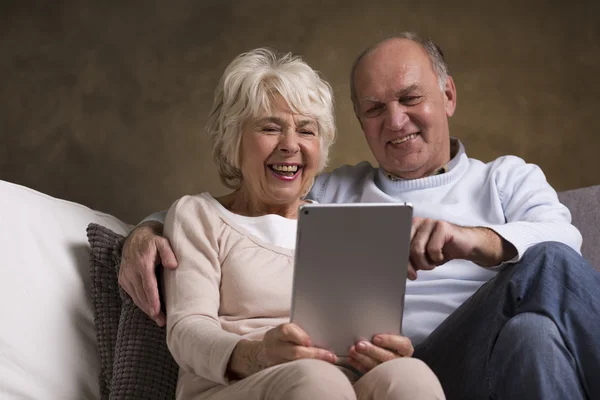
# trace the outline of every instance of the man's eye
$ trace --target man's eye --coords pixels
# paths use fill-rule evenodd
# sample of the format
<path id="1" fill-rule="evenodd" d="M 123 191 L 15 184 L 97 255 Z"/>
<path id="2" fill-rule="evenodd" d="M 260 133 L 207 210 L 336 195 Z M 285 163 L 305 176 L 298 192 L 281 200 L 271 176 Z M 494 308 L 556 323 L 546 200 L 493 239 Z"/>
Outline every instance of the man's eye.
<path id="1" fill-rule="evenodd" d="M 365 112 L 365 114 L 368 116 L 375 116 L 381 114 L 382 111 L 383 113 L 383 105 L 379 104 L 376 104 L 378 105 L 369 106 Z"/>
<path id="2" fill-rule="evenodd" d="M 421 101 L 422 96 L 406 96 L 408 97 L 401 98 L 400 101 L 401 103 L 409 105 L 413 105 L 419 103 L 420 99 Z"/>

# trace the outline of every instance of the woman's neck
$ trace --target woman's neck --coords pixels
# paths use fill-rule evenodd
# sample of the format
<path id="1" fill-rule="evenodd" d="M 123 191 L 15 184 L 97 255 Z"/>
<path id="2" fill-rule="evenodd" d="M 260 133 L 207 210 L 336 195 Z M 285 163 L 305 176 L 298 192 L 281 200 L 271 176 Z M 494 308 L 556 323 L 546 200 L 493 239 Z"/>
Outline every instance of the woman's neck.
<path id="1" fill-rule="evenodd" d="M 257 199 L 242 188 L 235 191 L 229 194 L 216 199 L 228 210 L 236 214 L 251 217 L 256 217 L 270 214 L 274 214 L 291 219 L 297 219 L 298 211 L 298 207 L 302 204 L 306 202 L 301 199 L 298 199 L 290 203 L 280 204 L 267 204 Z"/>

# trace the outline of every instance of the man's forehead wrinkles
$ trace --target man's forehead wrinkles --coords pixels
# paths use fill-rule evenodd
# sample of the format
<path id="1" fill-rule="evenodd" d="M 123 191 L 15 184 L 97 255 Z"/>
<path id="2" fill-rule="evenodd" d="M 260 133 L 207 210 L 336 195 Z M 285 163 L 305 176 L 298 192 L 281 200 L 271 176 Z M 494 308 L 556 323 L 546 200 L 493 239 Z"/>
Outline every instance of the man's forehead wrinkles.
<path id="1" fill-rule="evenodd" d="M 421 91 L 421 85 L 418 83 L 413 83 L 409 85 L 401 88 L 397 90 L 391 90 L 386 93 L 383 98 L 376 96 L 370 95 L 372 96 L 365 96 L 360 98 L 359 100 L 361 103 L 368 102 L 382 102 L 390 97 L 394 99 L 399 99 L 407 96 L 408 95 L 416 93 Z"/>
<path id="2" fill-rule="evenodd" d="M 366 68 L 362 76 L 357 76 L 357 95 L 359 102 L 379 102 L 390 97 L 399 97 L 406 96 L 407 92 L 420 90 L 422 87 L 420 80 L 419 65 L 414 63 L 407 62 L 393 67 L 380 68 L 376 66 L 373 68 Z M 383 65 L 378 66 L 383 67 Z"/>

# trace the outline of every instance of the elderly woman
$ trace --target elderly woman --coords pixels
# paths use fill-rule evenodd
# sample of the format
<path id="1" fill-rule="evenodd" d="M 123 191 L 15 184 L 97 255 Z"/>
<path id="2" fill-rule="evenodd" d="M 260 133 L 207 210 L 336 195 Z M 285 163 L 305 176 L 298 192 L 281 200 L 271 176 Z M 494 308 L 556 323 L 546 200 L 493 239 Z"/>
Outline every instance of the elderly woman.
<path id="1" fill-rule="evenodd" d="M 352 349 L 350 364 L 345 367 L 337 364 L 336 356 L 325 349 L 313 348 L 308 336 L 300 327 L 289 322 L 297 211 L 317 174 L 324 168 L 334 136 L 333 102 L 330 86 L 304 62 L 290 54 L 279 56 L 266 49 L 258 49 L 239 56 L 228 66 L 217 88 L 207 129 L 213 143 L 213 153 L 223 183 L 234 190 L 230 194 L 216 198 L 207 193 L 180 198 L 169 210 L 165 224 L 165 236 L 170 239 L 180 266 L 174 270 L 165 270 L 165 298 L 167 313 L 167 340 L 170 351 L 181 368 L 177 390 L 177 399 L 393 399 L 444 398 L 441 386 L 432 372 L 419 360 L 399 356 L 398 351 L 408 342 L 406 338 L 382 335 L 384 346 L 378 348 L 389 360 L 374 367 L 372 360 Z"/>

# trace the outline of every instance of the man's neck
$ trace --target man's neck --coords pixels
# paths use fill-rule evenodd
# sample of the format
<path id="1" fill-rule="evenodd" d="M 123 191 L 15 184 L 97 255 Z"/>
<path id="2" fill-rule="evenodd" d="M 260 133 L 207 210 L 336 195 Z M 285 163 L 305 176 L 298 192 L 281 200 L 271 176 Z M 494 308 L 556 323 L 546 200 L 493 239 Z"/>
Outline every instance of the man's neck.
<path id="1" fill-rule="evenodd" d="M 450 139 L 450 156 L 448 161 L 440 165 L 424 174 L 419 176 L 416 178 L 404 178 L 384 170 L 385 175 L 392 181 L 403 180 L 407 180 L 418 179 L 427 177 L 441 174 L 446 173 L 449 169 L 448 165 L 451 160 L 457 155 L 460 148 L 459 141 Z"/>

